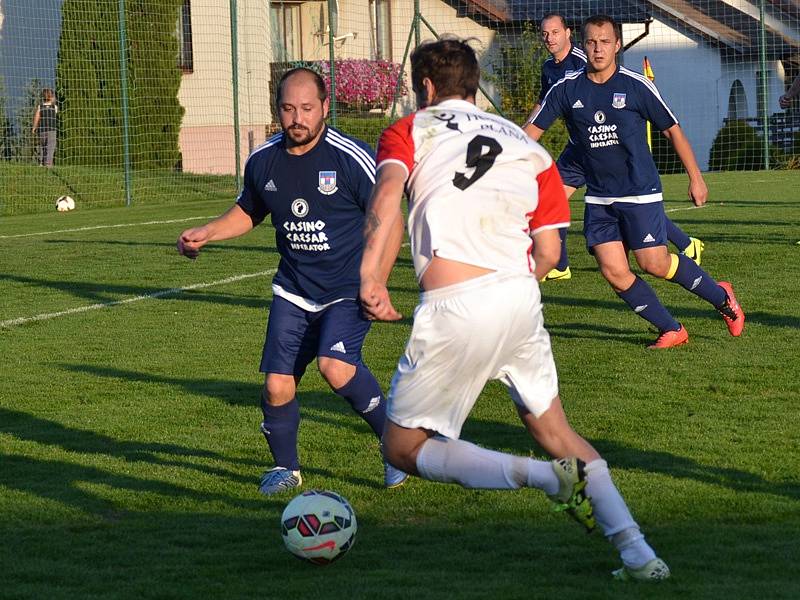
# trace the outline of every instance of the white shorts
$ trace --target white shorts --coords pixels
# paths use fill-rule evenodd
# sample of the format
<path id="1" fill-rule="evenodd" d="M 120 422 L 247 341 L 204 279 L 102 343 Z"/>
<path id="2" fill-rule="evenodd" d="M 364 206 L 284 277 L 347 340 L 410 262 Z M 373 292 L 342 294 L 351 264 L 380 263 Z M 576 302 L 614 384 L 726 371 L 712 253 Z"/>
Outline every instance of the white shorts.
<path id="1" fill-rule="evenodd" d="M 487 381 L 496 378 L 507 386 L 514 401 L 538 417 L 548 409 L 558 392 L 557 374 L 548 334 L 544 327 L 538 283 L 533 276 L 494 273 L 424 293 L 415 311 L 412 333 L 392 381 L 388 397 L 387 418 L 402 427 L 430 429 L 450 438 L 458 438 L 464 422 Z"/>

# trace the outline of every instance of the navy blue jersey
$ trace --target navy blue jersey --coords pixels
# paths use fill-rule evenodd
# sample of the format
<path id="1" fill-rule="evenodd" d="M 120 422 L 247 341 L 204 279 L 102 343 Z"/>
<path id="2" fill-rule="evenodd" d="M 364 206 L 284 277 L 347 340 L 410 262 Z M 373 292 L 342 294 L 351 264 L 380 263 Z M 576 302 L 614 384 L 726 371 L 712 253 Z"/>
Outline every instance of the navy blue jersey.
<path id="1" fill-rule="evenodd" d="M 360 285 L 360 265 L 363 249 L 363 227 L 366 205 L 375 181 L 375 154 L 366 144 L 327 126 L 316 147 L 302 155 L 291 155 L 286 150 L 283 132 L 273 136 L 251 154 L 245 166 L 244 186 L 236 202 L 257 225 L 269 214 L 276 231 L 276 243 L 281 259 L 273 283 L 288 293 L 321 305 L 345 298 L 357 298 Z"/>
<path id="2" fill-rule="evenodd" d="M 650 121 L 657 130 L 662 131 L 674 126 L 678 121 L 661 97 L 655 85 L 644 76 L 620 66 L 607 82 L 600 84 L 591 81 L 584 70 L 568 75 L 553 86 L 529 122 L 544 131 L 560 116 L 564 117 L 571 139 L 581 151 L 587 184 L 586 203 L 610 204 L 616 201 L 643 203 L 661 201 L 662 189 L 660 179 L 647 143 L 646 132 L 646 121 Z"/>
<path id="3" fill-rule="evenodd" d="M 587 60 L 585 52 L 578 48 L 572 46 L 569 52 L 562 61 L 556 62 L 553 56 L 551 56 L 543 62 L 541 69 L 541 87 L 538 102 L 541 104 L 546 94 L 556 82 L 563 78 L 567 75 L 578 71 L 586 66 Z"/>

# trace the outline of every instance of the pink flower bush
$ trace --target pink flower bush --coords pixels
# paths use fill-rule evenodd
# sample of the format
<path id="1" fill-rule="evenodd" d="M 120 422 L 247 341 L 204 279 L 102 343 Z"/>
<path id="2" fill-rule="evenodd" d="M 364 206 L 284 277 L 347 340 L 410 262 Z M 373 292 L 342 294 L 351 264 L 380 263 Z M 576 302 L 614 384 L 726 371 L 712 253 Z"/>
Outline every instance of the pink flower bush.
<path id="1" fill-rule="evenodd" d="M 361 109 L 378 108 L 385 109 L 390 106 L 397 86 L 398 77 L 401 78 L 399 94 L 404 97 L 408 93 L 404 76 L 400 70 L 400 64 L 382 60 L 352 59 L 334 61 L 335 69 L 336 101 L 348 105 Z M 318 65 L 327 85 L 330 89 L 330 67 L 328 61 L 320 61 Z"/>

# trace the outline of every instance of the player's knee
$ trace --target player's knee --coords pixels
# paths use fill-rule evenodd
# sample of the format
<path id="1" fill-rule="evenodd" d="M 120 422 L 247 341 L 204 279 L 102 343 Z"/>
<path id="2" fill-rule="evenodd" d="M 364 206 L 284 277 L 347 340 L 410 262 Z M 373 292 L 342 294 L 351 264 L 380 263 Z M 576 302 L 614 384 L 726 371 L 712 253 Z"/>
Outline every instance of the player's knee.
<path id="1" fill-rule="evenodd" d="M 601 273 L 603 276 L 614 289 L 624 290 L 631 286 L 635 277 L 627 265 L 621 266 L 613 264 L 611 265 L 605 265 L 601 266 Z"/>
<path id="2" fill-rule="evenodd" d="M 268 374 L 265 380 L 264 391 L 264 399 L 268 405 L 279 406 L 288 403 L 295 397 L 296 387 L 293 376 L 274 374 Z"/>
<path id="3" fill-rule="evenodd" d="M 668 256 L 665 261 L 659 258 L 657 259 L 643 260 L 638 264 L 646 273 L 659 278 L 665 278 L 669 272 L 670 264 Z"/>
<path id="4" fill-rule="evenodd" d="M 354 375 L 356 370 L 355 366 L 337 359 L 326 357 L 319 357 L 318 362 L 318 367 L 320 372 L 323 377 L 334 390 L 341 388 L 347 384 Z"/>

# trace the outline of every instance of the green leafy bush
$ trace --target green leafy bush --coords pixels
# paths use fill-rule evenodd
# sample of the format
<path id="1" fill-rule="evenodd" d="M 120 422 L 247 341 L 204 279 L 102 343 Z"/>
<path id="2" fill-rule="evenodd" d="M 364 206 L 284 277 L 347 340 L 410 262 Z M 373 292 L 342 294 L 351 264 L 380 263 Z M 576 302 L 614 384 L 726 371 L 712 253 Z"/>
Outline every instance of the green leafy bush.
<path id="1" fill-rule="evenodd" d="M 710 151 L 709 164 L 709 169 L 713 171 L 740 170 L 759 170 L 765 168 L 763 141 L 756 131 L 743 120 L 730 120 L 722 127 L 715 138 Z M 776 147 L 770 146 L 769 150 L 771 167 L 785 160 L 785 155 Z"/>
<path id="2" fill-rule="evenodd" d="M 382 131 L 392 123 L 392 120 L 385 116 L 367 117 L 337 116 L 337 128 L 349 135 L 364 141 L 376 149 L 378 140 Z"/>

